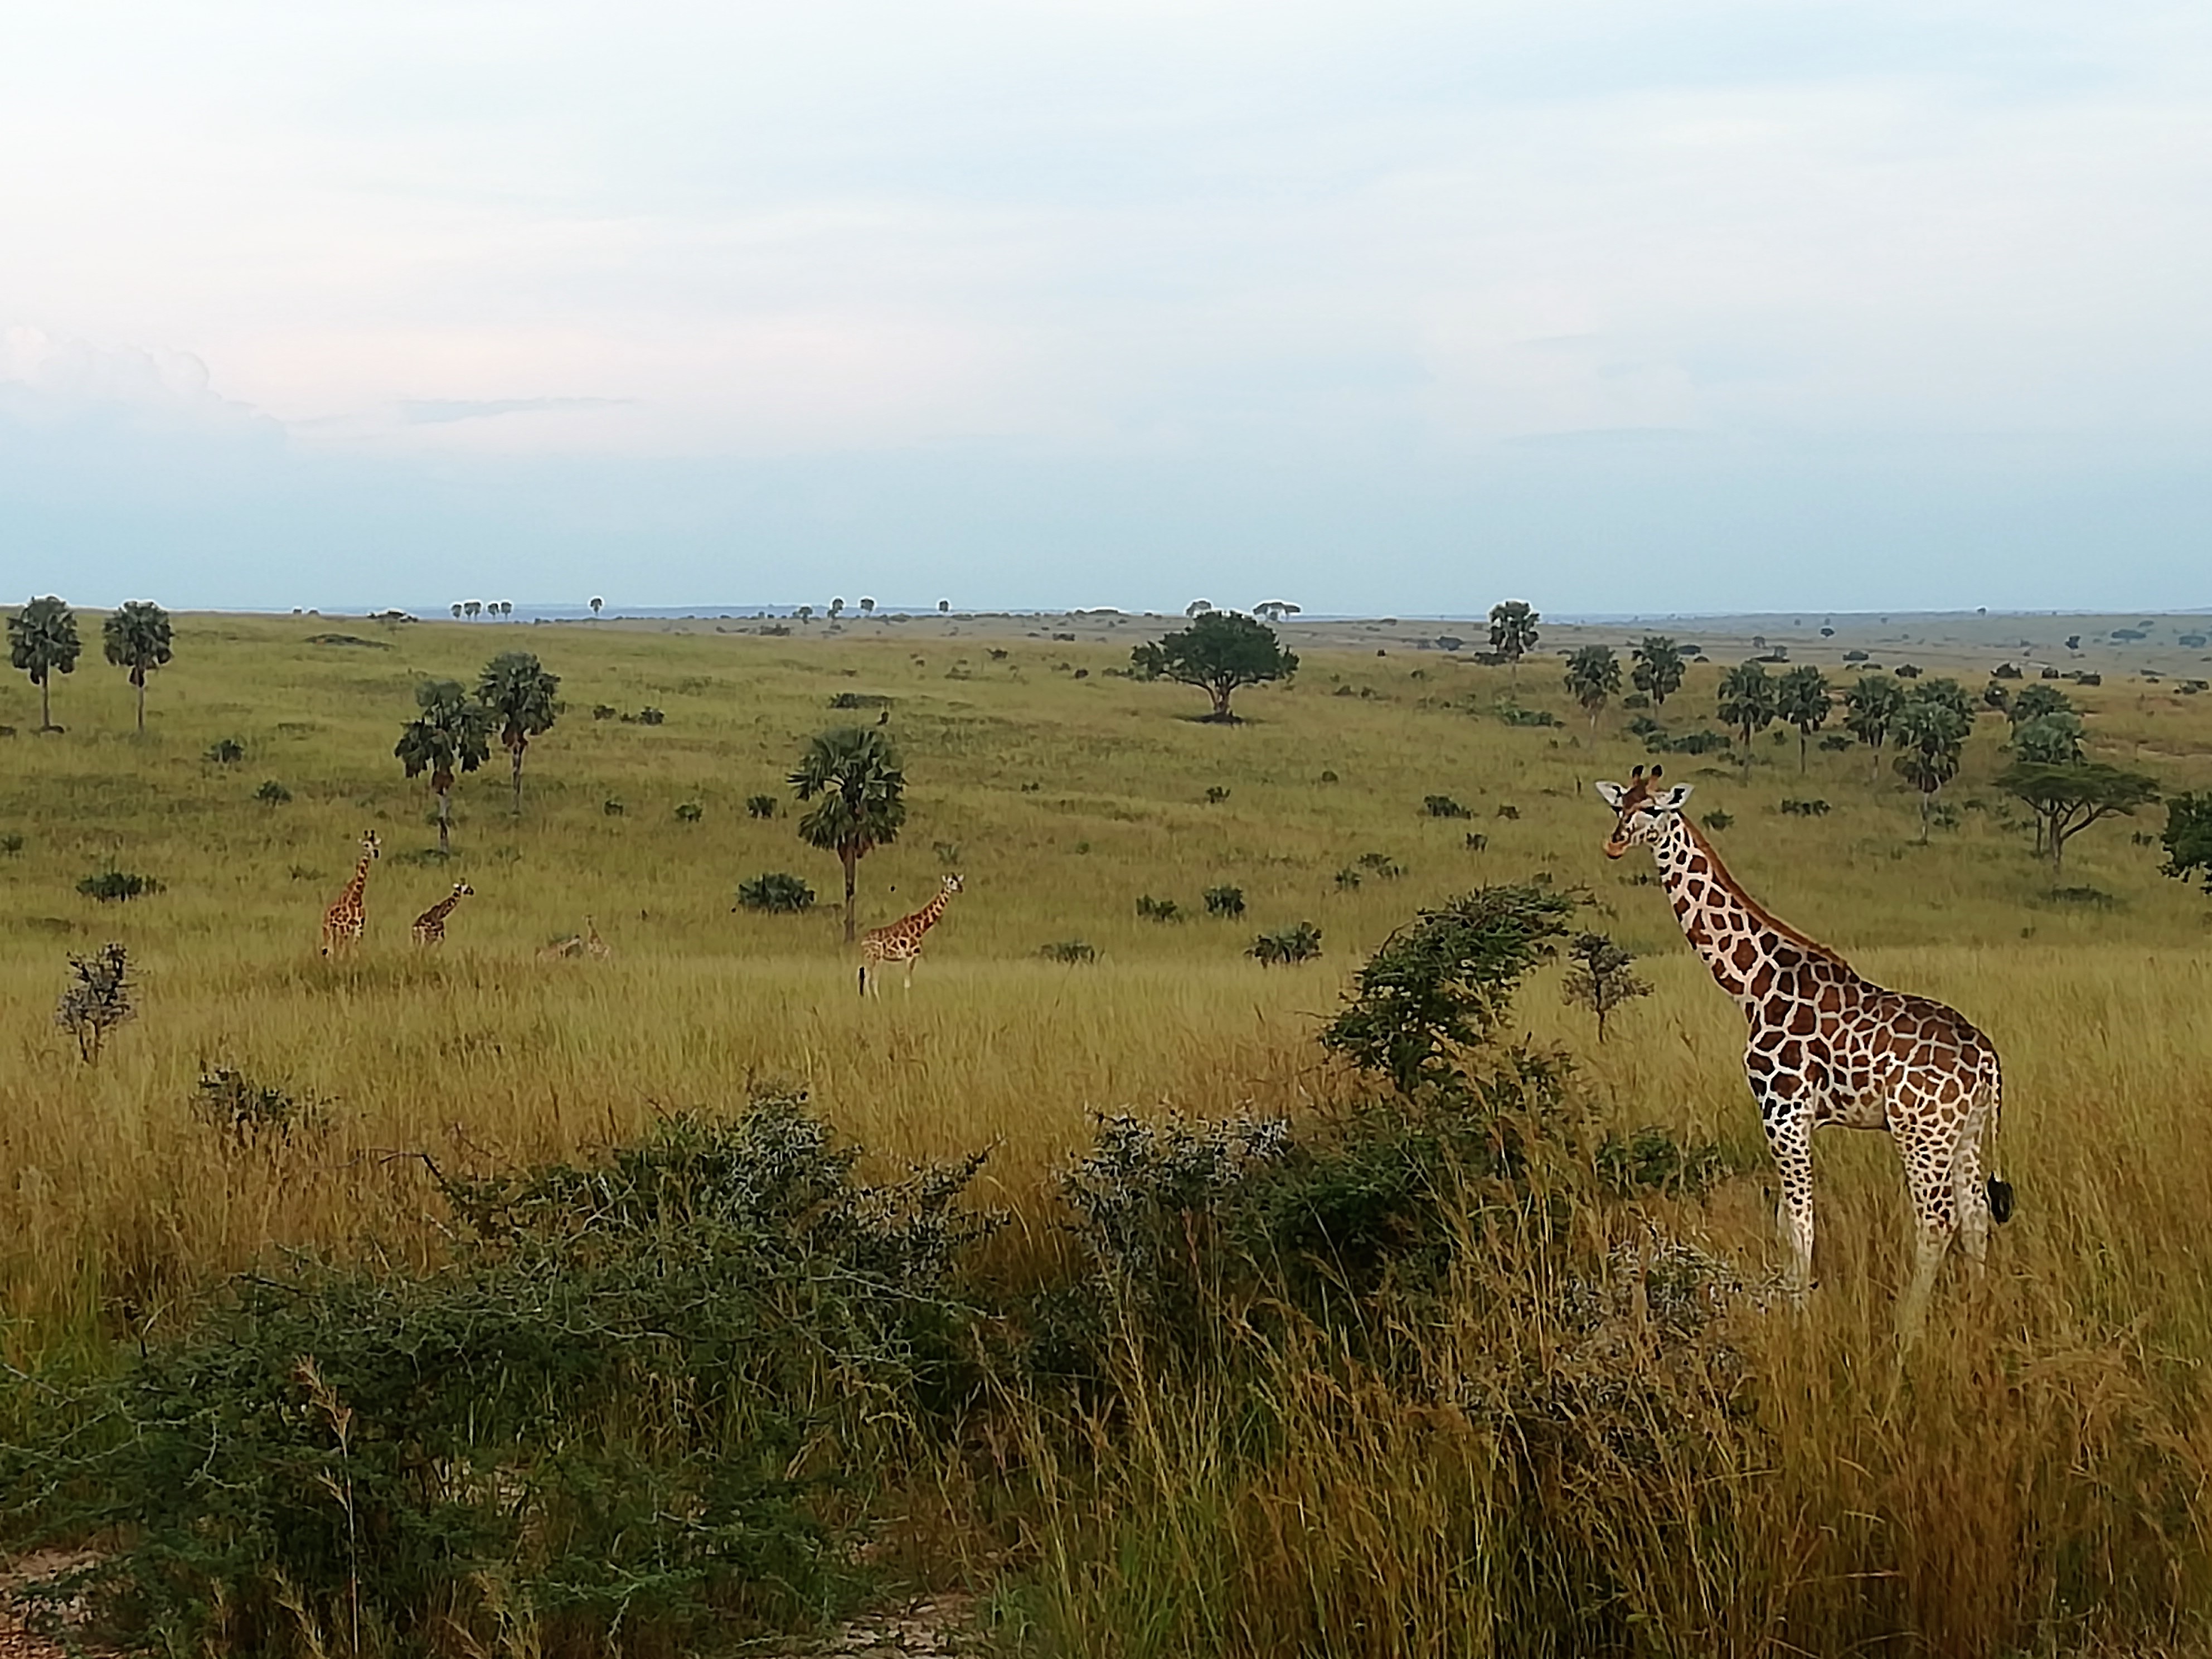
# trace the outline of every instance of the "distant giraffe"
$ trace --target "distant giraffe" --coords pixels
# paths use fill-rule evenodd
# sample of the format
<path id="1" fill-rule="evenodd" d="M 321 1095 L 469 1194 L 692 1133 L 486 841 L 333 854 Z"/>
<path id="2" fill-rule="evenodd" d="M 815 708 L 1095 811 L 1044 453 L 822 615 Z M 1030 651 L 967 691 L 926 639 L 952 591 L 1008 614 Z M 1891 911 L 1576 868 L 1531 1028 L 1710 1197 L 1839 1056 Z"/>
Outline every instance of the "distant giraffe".
<path id="1" fill-rule="evenodd" d="M 599 934 L 592 917 L 587 915 L 585 919 L 586 928 L 583 933 L 558 939 L 539 950 L 537 956 L 540 961 L 567 960 L 587 955 L 596 960 L 605 961 L 611 957 L 612 949 Z"/>
<path id="2" fill-rule="evenodd" d="M 370 864 L 380 855 L 378 834 L 373 830 L 364 832 L 360 842 L 362 853 L 352 878 L 338 899 L 326 910 L 322 927 L 321 954 L 327 958 L 337 955 L 341 945 L 349 948 L 362 938 L 366 921 L 362 897 Z"/>
<path id="3" fill-rule="evenodd" d="M 582 944 L 583 951 L 594 959 L 604 961 L 611 958 L 611 948 L 603 939 L 597 929 L 592 917 L 588 915 L 585 917 L 586 929 Z"/>
<path id="4" fill-rule="evenodd" d="M 945 875 L 939 893 L 921 909 L 894 923 L 869 931 L 862 936 L 859 987 L 863 994 L 880 994 L 879 983 L 883 965 L 890 963 L 905 963 L 904 988 L 910 991 L 914 968 L 921 955 L 926 935 L 943 915 L 953 895 L 962 890 L 963 882 L 959 873 Z M 872 969 L 877 982 L 871 983 Z"/>
<path id="5" fill-rule="evenodd" d="M 429 947 L 442 944 L 445 938 L 447 919 L 464 896 L 473 896 L 474 889 L 465 883 L 456 883 L 449 896 L 434 904 L 419 916 L 413 925 L 412 934 L 415 944 Z"/>
<path id="6" fill-rule="evenodd" d="M 1955 1234 L 1977 1268 L 1984 1258 L 1990 1221 L 2008 1218 L 2013 1196 L 2008 1183 L 1981 1176 L 1980 1140 L 1997 1126 L 2002 1085 L 1999 1058 L 1990 1040 L 1951 1008 L 1928 999 L 1889 990 L 1861 976 L 1835 951 L 1781 922 L 1744 892 L 1683 811 L 1689 787 L 1659 788 L 1660 768 L 1645 776 L 1639 766 L 1628 786 L 1601 782 L 1595 787 L 1619 816 L 1604 852 L 1616 859 L 1635 844 L 1652 847 L 1664 887 L 1685 934 L 1722 988 L 1741 1006 L 1751 1027 L 1744 1062 L 1782 1182 L 1778 1220 L 1793 1254 L 1792 1294 L 1811 1288 L 1814 1240 L 1810 1145 L 1813 1130 L 1826 1123 L 1887 1130 L 1900 1153 L 1917 1227 L 1915 1275 L 1899 1304 L 1899 1335 L 1909 1340 L 1917 1330 L 1928 1291 Z"/>

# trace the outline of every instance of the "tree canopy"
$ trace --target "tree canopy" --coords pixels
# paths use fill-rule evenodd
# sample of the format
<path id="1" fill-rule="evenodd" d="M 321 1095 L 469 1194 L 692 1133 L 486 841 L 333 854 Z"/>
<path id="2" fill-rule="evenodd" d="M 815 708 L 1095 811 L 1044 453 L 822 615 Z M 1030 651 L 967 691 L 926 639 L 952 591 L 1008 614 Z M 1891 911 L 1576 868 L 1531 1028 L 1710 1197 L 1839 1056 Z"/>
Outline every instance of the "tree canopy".
<path id="1" fill-rule="evenodd" d="M 1723 724 L 1739 732 L 1746 746 L 1755 734 L 1773 721 L 1777 715 L 1776 685 L 1763 664 L 1752 659 L 1729 670 L 1723 676 L 1717 691 L 1717 715 Z"/>
<path id="2" fill-rule="evenodd" d="M 1132 649 L 1132 669 L 1143 679 L 1165 678 L 1205 690 L 1212 700 L 1212 720 L 1232 720 L 1229 699 L 1238 687 L 1290 678 L 1298 666 L 1296 654 L 1283 648 L 1273 629 L 1253 618 L 1234 611 L 1206 611 L 1194 617 L 1188 627 Z"/>
<path id="3" fill-rule="evenodd" d="M 428 772 L 430 789 L 438 796 L 441 854 L 450 852 L 450 793 L 457 773 L 474 772 L 489 759 L 495 716 L 489 708 L 469 699 L 459 681 L 425 681 L 415 689 L 419 716 L 405 725 L 393 752 L 410 779 Z"/>
<path id="4" fill-rule="evenodd" d="M 519 815 L 521 809 L 521 784 L 524 758 L 530 739 L 552 728 L 559 712 L 556 696 L 559 678 L 544 671 L 535 653 L 509 651 L 494 658 L 481 672 L 476 696 L 500 725 L 499 739 L 510 754 L 512 764 L 512 811 Z"/>
<path id="5" fill-rule="evenodd" d="M 2016 724 L 2012 739 L 2015 754 L 2021 763 L 2051 766 L 2071 765 L 2081 762 L 2085 727 L 2080 716 L 2069 709 L 2061 709 Z"/>
<path id="6" fill-rule="evenodd" d="M 2154 778 L 2100 763 L 2042 763 L 2021 760 L 1998 776 L 1997 786 L 2025 804 L 2039 820 L 2043 844 L 2051 857 L 2054 878 L 2062 871 L 2065 842 L 2103 817 L 2132 814 L 2137 806 L 2156 802 L 2160 795 Z"/>
<path id="7" fill-rule="evenodd" d="M 840 727 L 812 738 L 788 780 L 800 801 L 816 803 L 798 822 L 798 833 L 810 846 L 837 854 L 843 867 L 846 896 L 845 936 L 848 943 L 854 938 L 856 875 L 858 860 L 874 848 L 893 842 L 905 821 L 904 777 L 896 750 L 878 727 Z"/>
<path id="8" fill-rule="evenodd" d="M 1622 681 L 1620 666 L 1611 647 L 1601 644 L 1592 644 L 1577 648 L 1568 659 L 1564 677 L 1566 688 L 1589 716 L 1592 730 L 1610 697 L 1620 690 Z"/>
<path id="9" fill-rule="evenodd" d="M 1961 762 L 1965 741 L 1971 730 L 1971 714 L 1938 689 L 1948 683 L 1956 691 L 1955 682 L 1936 681 L 1917 690 L 1902 701 L 1890 726 L 1901 751 L 1893 763 L 1896 772 L 1920 793 L 1923 842 L 1926 839 L 1933 798 L 1942 787 L 1957 775 Z"/>
<path id="10" fill-rule="evenodd" d="M 1666 698 L 1680 689 L 1686 671 L 1686 656 L 1674 640 L 1668 636 L 1646 636 L 1632 653 L 1633 666 L 1630 680 L 1635 688 L 1649 696 L 1656 708 L 1662 708 Z"/>
<path id="11" fill-rule="evenodd" d="M 2206 893 L 2212 893 L 2212 790 L 2201 794 L 2190 792 L 2166 799 L 2167 821 L 2160 840 L 2167 854 L 2162 872 L 2182 881 L 2201 877 Z"/>
<path id="12" fill-rule="evenodd" d="M 102 631 L 105 659 L 111 664 L 128 668 L 130 682 L 137 691 L 137 726 L 143 732 L 145 722 L 144 695 L 149 672 L 173 660 L 173 629 L 169 614 L 159 605 L 143 601 L 128 601 L 105 618 Z"/>
<path id="13" fill-rule="evenodd" d="M 53 673 L 72 674 L 82 649 L 74 612 L 65 602 L 52 595 L 31 599 L 8 620 L 8 632 L 11 666 L 26 672 L 32 683 L 40 688 L 41 697 L 41 731 L 56 731 L 51 718 L 51 682 Z"/>
<path id="14" fill-rule="evenodd" d="M 1872 751 L 1875 774 L 1878 777 L 1881 753 L 1905 700 L 1905 692 L 1893 678 L 1878 674 L 1865 674 L 1844 694 L 1844 728 Z"/>
<path id="15" fill-rule="evenodd" d="M 1796 728 L 1800 736 L 1801 775 L 1806 769 L 1808 738 L 1825 723 L 1832 708 L 1831 685 L 1818 668 L 1808 665 L 1791 668 L 1777 682 L 1775 697 L 1777 717 Z"/>
<path id="16" fill-rule="evenodd" d="M 1523 655 L 1534 648 L 1538 641 L 1538 629 L 1540 615 L 1524 600 L 1505 600 L 1493 605 L 1489 614 L 1490 629 L 1489 639 L 1492 650 L 1505 659 L 1512 669 L 1517 684 L 1517 664 Z"/>

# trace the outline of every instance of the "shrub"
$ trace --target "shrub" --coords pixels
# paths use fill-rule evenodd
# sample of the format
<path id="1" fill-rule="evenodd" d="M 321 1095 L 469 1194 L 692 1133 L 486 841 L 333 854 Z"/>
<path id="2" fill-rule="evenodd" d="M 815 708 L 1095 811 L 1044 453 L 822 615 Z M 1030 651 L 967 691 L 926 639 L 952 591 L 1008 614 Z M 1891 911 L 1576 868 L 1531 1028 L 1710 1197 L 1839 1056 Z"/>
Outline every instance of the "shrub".
<path id="1" fill-rule="evenodd" d="M 299 1096 L 280 1086 L 259 1083 L 238 1069 L 219 1066 L 202 1072 L 189 1105 L 192 1115 L 240 1151 L 291 1145 L 295 1133 L 304 1139 L 319 1136 L 327 1126 L 324 1105 L 311 1097 Z"/>
<path id="2" fill-rule="evenodd" d="M 1360 869 L 1372 873 L 1381 879 L 1395 879 L 1405 875 L 1405 868 L 1387 854 L 1371 851 L 1360 855 L 1357 862 Z"/>
<path id="3" fill-rule="evenodd" d="M 603 815 L 609 817 L 621 817 L 626 814 L 626 806 L 623 801 L 616 798 L 609 798 L 603 801 L 602 807 Z"/>
<path id="4" fill-rule="evenodd" d="M 745 805 L 748 815 L 750 818 L 757 820 L 773 819 L 777 816 L 780 806 L 779 798 L 770 793 L 756 793 L 747 797 Z"/>
<path id="5" fill-rule="evenodd" d="M 11 857 L 20 855 L 26 844 L 26 838 L 21 831 L 0 832 L 0 853 Z"/>
<path id="6" fill-rule="evenodd" d="M 162 884 L 154 878 L 112 868 L 79 879 L 76 889 L 80 894 L 100 902 L 123 902 L 162 891 Z"/>
<path id="7" fill-rule="evenodd" d="M 893 701 L 887 696 L 860 693 L 848 690 L 835 693 L 830 700 L 830 708 L 839 710 L 853 710 L 888 708 Z"/>
<path id="8" fill-rule="evenodd" d="M 1362 876 L 1356 867 L 1346 866 L 1336 872 L 1334 878 L 1334 884 L 1339 891 L 1356 890 L 1362 884 Z"/>
<path id="9" fill-rule="evenodd" d="M 1784 815 L 1813 817 L 1824 817 L 1831 811 L 1830 804 L 1823 799 L 1785 799 L 1779 803 L 1779 811 Z"/>
<path id="10" fill-rule="evenodd" d="M 1465 833 L 1464 844 L 1467 849 L 1479 852 L 1487 849 L 1487 836 L 1485 833 L 1470 831 Z"/>
<path id="11" fill-rule="evenodd" d="M 591 711 L 592 717 L 595 721 L 617 719 L 620 712 L 615 706 L 600 703 L 593 705 Z"/>
<path id="12" fill-rule="evenodd" d="M 1504 820 L 1518 820 L 1521 815 L 1516 805 L 1504 804 L 1497 808 L 1496 817 Z"/>
<path id="13" fill-rule="evenodd" d="M 1429 817 L 1442 819 L 1464 819 L 1472 817 L 1472 811 L 1451 797 L 1444 794 L 1430 794 L 1424 799 L 1424 811 Z"/>
<path id="14" fill-rule="evenodd" d="M 1562 982 L 1563 999 L 1571 1006 L 1584 1008 L 1595 1015 L 1598 1041 L 1605 1042 L 1607 1018 L 1626 1002 L 1650 994 L 1652 988 L 1632 971 L 1633 956 L 1601 933 L 1585 932 L 1576 936 L 1567 951 L 1571 963 Z"/>
<path id="15" fill-rule="evenodd" d="M 958 843 L 942 840 L 933 842 L 933 852 L 943 866 L 951 868 L 959 864 L 961 849 Z M 1079 850 L 1087 850 L 1086 846 Z"/>
<path id="16" fill-rule="evenodd" d="M 1645 1125 L 1624 1138 L 1608 1133 L 1595 1151 L 1597 1176 L 1606 1189 L 1616 1197 L 1631 1197 L 1642 1191 L 1652 1191 L 1679 1198 L 1698 1198 L 1736 1168 L 1723 1146 L 1715 1142 L 1679 1140 L 1664 1128 Z"/>
<path id="17" fill-rule="evenodd" d="M 257 790 L 254 797 L 257 800 L 271 805 L 283 804 L 292 799 L 292 792 L 279 781 L 272 779 L 264 781 Z"/>
<path id="18" fill-rule="evenodd" d="M 1227 799 L 1230 796 L 1231 792 L 1227 787 L 1216 785 L 1208 787 L 1205 793 L 1205 799 L 1208 804 L 1218 804 Z"/>
<path id="19" fill-rule="evenodd" d="M 1708 728 L 1705 728 L 1671 738 L 1662 732 L 1651 734 L 1644 740 L 1647 752 L 1657 754 L 1677 753 L 1700 756 L 1732 748 L 1733 740 L 1729 734 Z"/>
<path id="20" fill-rule="evenodd" d="M 694 799 L 679 803 L 674 809 L 674 815 L 678 820 L 687 823 L 696 823 L 703 818 L 703 806 Z"/>
<path id="21" fill-rule="evenodd" d="M 1245 954 L 1264 965 L 1288 965 L 1309 961 L 1321 955 L 1322 930 L 1310 922 L 1302 921 L 1290 928 L 1258 935 Z"/>
<path id="22" fill-rule="evenodd" d="M 1066 964 L 1085 964 L 1095 963 L 1097 955 L 1093 946 L 1080 939 L 1071 939 L 1048 944 L 1042 947 L 1039 953 L 1048 961 Z"/>
<path id="23" fill-rule="evenodd" d="M 1243 916 L 1246 908 L 1244 893 L 1240 887 L 1224 884 L 1206 889 L 1203 896 L 1206 914 L 1213 916 L 1232 918 Z"/>
<path id="24" fill-rule="evenodd" d="M 98 1060 L 108 1031 L 136 1017 L 126 950 L 121 944 L 112 942 L 90 956 L 70 954 L 68 959 L 72 979 L 58 1002 L 54 1023 L 76 1039 L 82 1062 L 90 1065 Z"/>
<path id="25" fill-rule="evenodd" d="M 246 747 L 235 738 L 225 738 L 210 745 L 204 754 L 204 758 L 209 762 L 220 764 L 234 763 L 244 759 L 246 754 Z"/>
<path id="26" fill-rule="evenodd" d="M 635 718 L 636 724 L 650 726 L 658 726 L 665 723 L 665 716 L 664 712 L 657 707 L 648 705 L 641 708 Z"/>
<path id="27" fill-rule="evenodd" d="M 1700 821 L 1704 827 L 1713 831 L 1724 831 L 1732 826 L 1735 819 L 1724 810 L 1717 808 L 1703 815 Z"/>
<path id="28" fill-rule="evenodd" d="M 1509 702 L 1498 705 L 1496 713 L 1501 722 L 1510 726 L 1545 728 L 1558 727 L 1563 724 L 1559 716 L 1548 710 L 1528 710 Z"/>
<path id="29" fill-rule="evenodd" d="M 1171 898 L 1160 899 L 1147 895 L 1139 896 L 1136 902 L 1136 912 L 1139 917 L 1159 922 L 1170 922 L 1180 920 L 1177 902 Z"/>
<path id="30" fill-rule="evenodd" d="M 810 885 L 799 878 L 786 872 L 766 872 L 739 884 L 736 893 L 739 908 L 773 914 L 801 913 L 814 905 L 816 896 Z"/>
<path id="31" fill-rule="evenodd" d="M 1340 781 L 1337 773 L 1332 769 L 1324 769 L 1319 774 L 1318 781 L 1323 784 L 1334 784 Z"/>
<path id="32" fill-rule="evenodd" d="M 1621 705 L 1625 709 L 1638 710 L 1648 709 L 1652 706 L 1649 695 L 1641 691 L 1632 691 L 1622 697 Z"/>

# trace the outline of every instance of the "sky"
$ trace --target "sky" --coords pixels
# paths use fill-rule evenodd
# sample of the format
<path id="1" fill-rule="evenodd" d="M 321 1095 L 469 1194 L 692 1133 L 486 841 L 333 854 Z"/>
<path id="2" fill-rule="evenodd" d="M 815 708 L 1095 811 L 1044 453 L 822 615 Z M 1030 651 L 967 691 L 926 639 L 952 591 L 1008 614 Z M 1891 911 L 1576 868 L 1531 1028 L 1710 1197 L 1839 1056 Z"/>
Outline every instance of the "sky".
<path id="1" fill-rule="evenodd" d="M 2212 7 L 2070 0 L 822 0 L 790 3 L 109 3 L 18 0 L 0 65 L 0 595 L 54 591 L 87 605 L 145 597 L 179 608 L 428 608 L 459 599 L 707 607 L 874 596 L 885 606 L 1174 608 L 1283 598 L 1317 612 L 1470 614 L 1510 595 L 1554 615 L 1779 609 L 2179 609 L 2212 599 Z"/>

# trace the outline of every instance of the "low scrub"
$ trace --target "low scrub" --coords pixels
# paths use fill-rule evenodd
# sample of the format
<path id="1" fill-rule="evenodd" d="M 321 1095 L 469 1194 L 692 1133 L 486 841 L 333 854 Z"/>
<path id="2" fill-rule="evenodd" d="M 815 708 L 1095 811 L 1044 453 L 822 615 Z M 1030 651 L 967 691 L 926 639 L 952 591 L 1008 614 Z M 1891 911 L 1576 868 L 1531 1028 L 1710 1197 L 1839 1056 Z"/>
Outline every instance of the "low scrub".
<path id="1" fill-rule="evenodd" d="M 1259 935 L 1245 954 L 1264 965 L 1290 965 L 1312 960 L 1321 954 L 1322 933 L 1319 927 L 1304 921 L 1289 928 Z"/>
<path id="2" fill-rule="evenodd" d="M 796 914 L 811 908 L 817 901 L 813 889 L 801 878 L 787 872 L 770 872 L 740 884 L 737 890 L 738 905 L 744 909 L 773 914 Z"/>
<path id="3" fill-rule="evenodd" d="M 162 891 L 162 884 L 152 877 L 112 868 L 80 878 L 76 890 L 82 895 L 103 902 L 119 902 Z"/>

